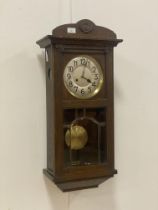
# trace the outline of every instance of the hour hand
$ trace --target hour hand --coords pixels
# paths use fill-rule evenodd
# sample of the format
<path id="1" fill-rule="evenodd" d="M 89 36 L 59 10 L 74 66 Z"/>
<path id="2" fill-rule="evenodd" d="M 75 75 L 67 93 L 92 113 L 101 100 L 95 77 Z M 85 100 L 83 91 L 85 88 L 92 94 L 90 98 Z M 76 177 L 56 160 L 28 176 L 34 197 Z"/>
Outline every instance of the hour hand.
<path id="1" fill-rule="evenodd" d="M 84 76 L 80 77 L 84 79 L 89 83 L 91 83 L 91 80 L 87 78 L 84 77 Z"/>
<path id="2" fill-rule="evenodd" d="M 91 80 L 89 79 L 86 80 L 88 81 L 86 82 L 91 83 Z"/>

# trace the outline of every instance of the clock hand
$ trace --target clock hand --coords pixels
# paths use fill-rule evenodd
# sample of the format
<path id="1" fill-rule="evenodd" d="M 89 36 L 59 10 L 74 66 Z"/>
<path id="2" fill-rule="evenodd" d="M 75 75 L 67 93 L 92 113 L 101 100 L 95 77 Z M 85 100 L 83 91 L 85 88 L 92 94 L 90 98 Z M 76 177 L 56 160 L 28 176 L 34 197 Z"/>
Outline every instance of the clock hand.
<path id="1" fill-rule="evenodd" d="M 86 78 L 82 76 L 81 78 L 85 79 L 88 83 L 91 83 L 91 80 Z"/>
<path id="2" fill-rule="evenodd" d="M 81 78 L 83 78 L 85 74 L 85 67 L 87 66 L 84 65 L 82 73 Z"/>
<path id="3" fill-rule="evenodd" d="M 91 83 L 91 80 L 89 79 L 86 80 L 88 81 L 86 82 Z"/>
<path id="4" fill-rule="evenodd" d="M 85 71 L 86 65 L 84 65 L 82 73 L 81 78 L 85 79 L 87 82 L 91 83 L 91 80 L 84 77 L 85 73 Z"/>

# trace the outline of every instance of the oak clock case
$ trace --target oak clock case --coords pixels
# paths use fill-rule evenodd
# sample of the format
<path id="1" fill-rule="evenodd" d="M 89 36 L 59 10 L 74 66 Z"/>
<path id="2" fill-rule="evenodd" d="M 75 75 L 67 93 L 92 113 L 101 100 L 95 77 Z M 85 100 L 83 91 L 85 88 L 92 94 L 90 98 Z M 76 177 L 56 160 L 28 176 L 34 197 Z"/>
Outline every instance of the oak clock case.
<path id="1" fill-rule="evenodd" d="M 36 42 L 41 48 L 45 48 L 46 78 L 47 114 L 47 168 L 43 170 L 44 174 L 50 179 L 63 191 L 68 191 L 96 187 L 101 183 L 111 177 L 117 172 L 114 165 L 114 118 L 113 85 L 113 49 L 122 40 L 117 38 L 114 32 L 106 28 L 95 25 L 92 21 L 85 19 L 73 24 L 67 24 L 59 26 L 52 31 L 52 35 L 49 35 Z"/>

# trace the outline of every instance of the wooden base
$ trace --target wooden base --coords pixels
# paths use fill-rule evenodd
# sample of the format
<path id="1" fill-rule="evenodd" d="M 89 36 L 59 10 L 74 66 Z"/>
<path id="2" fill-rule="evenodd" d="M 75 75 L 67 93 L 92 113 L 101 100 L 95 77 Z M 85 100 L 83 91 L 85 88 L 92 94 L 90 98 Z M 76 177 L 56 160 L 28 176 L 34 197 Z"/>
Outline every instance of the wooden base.
<path id="1" fill-rule="evenodd" d="M 58 182 L 55 181 L 55 178 L 51 172 L 48 171 L 50 170 L 44 169 L 43 172 L 48 178 L 52 181 L 64 192 L 72 191 L 77 190 L 85 189 L 89 188 L 93 188 L 98 187 L 99 183 L 100 184 L 109 178 L 111 177 L 101 177 L 89 179 L 83 180 L 64 181 Z"/>

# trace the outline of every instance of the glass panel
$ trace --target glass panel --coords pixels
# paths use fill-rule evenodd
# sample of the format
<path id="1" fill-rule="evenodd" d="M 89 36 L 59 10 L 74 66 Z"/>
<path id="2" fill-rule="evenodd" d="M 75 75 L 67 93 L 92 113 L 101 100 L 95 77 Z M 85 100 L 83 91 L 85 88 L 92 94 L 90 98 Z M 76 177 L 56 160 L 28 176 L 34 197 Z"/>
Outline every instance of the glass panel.
<path id="1" fill-rule="evenodd" d="M 98 108 L 94 109 L 68 109 L 64 110 L 64 142 L 65 140 L 64 147 L 64 155 L 65 165 L 69 166 L 78 165 L 88 165 L 93 164 L 104 163 L 106 160 L 106 145 L 105 116 L 106 118 L 105 108 Z"/>

